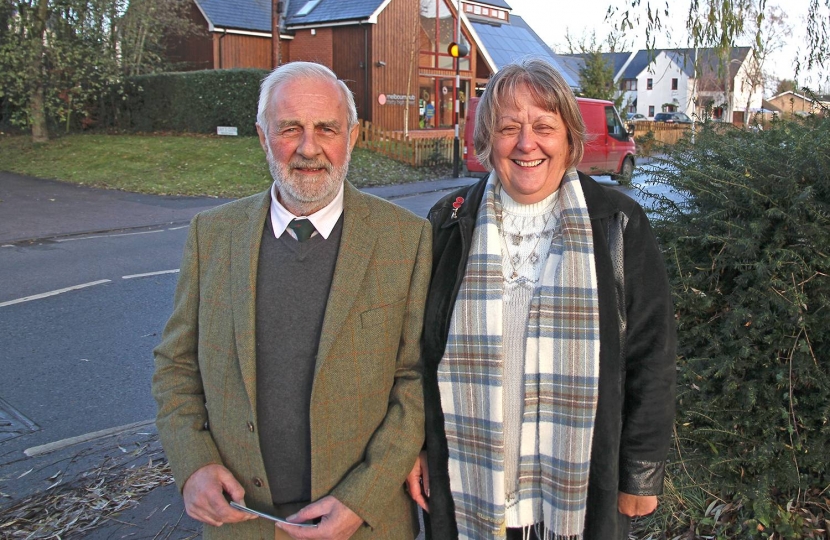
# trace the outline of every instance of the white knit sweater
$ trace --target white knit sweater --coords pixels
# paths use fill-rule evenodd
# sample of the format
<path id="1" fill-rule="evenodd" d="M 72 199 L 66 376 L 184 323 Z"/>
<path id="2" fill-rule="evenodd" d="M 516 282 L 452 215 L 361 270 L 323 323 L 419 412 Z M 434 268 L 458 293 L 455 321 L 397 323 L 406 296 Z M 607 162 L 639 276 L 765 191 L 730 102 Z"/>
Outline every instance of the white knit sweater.
<path id="1" fill-rule="evenodd" d="M 497 189 L 497 198 L 501 207 L 501 226 L 504 286 L 503 291 L 503 328 L 504 390 L 503 397 L 505 460 L 506 522 L 507 527 L 526 527 L 542 520 L 542 508 L 533 509 L 533 522 L 520 524 L 518 508 L 521 502 L 516 497 L 521 439 L 535 440 L 535 434 L 521 433 L 523 409 L 526 338 L 530 307 L 534 291 L 547 258 L 552 238 L 562 232 L 557 191 L 540 202 L 533 204 L 522 204 L 515 201 L 502 189 Z"/>

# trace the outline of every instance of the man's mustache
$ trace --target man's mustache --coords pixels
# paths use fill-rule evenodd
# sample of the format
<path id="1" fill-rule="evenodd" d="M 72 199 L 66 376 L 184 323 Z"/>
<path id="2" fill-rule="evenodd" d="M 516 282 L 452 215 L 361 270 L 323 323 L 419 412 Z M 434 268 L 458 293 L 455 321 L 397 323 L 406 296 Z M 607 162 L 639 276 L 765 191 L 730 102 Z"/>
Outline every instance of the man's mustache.
<path id="1" fill-rule="evenodd" d="M 294 159 L 289 164 L 289 169 L 323 169 L 327 171 L 327 172 L 331 172 L 332 167 L 330 163 L 319 160 L 312 160 Z"/>

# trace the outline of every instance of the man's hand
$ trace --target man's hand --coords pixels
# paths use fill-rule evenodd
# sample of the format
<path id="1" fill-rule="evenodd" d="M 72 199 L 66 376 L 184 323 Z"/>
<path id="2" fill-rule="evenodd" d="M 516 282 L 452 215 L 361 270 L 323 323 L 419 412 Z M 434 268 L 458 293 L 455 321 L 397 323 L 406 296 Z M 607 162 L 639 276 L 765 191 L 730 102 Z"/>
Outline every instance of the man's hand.
<path id="1" fill-rule="evenodd" d="M 425 512 L 429 512 L 427 497 L 429 497 L 429 480 L 427 454 L 423 450 L 416 459 L 414 466 L 412 470 L 407 477 L 406 482 L 410 496 Z"/>
<path id="2" fill-rule="evenodd" d="M 225 523 L 234 523 L 257 518 L 254 515 L 234 509 L 230 506 L 223 493 L 227 492 L 233 501 L 244 504 L 244 489 L 227 468 L 217 464 L 211 464 L 203 467 L 194 472 L 185 483 L 183 490 L 183 495 L 187 514 L 192 518 L 210 525 L 219 527 Z"/>
<path id="3" fill-rule="evenodd" d="M 356 532 L 363 522 L 360 517 L 333 496 L 327 496 L 314 503 L 312 503 L 287 519 L 294 522 L 302 522 L 322 518 L 316 528 L 304 528 L 278 523 L 274 525 L 281 529 L 292 537 L 298 540 L 347 540 Z"/>
<path id="4" fill-rule="evenodd" d="M 633 518 L 644 516 L 654 512 L 658 504 L 657 496 L 653 495 L 647 496 L 638 496 L 625 493 L 619 491 L 618 498 L 618 509 L 620 513 Z"/>

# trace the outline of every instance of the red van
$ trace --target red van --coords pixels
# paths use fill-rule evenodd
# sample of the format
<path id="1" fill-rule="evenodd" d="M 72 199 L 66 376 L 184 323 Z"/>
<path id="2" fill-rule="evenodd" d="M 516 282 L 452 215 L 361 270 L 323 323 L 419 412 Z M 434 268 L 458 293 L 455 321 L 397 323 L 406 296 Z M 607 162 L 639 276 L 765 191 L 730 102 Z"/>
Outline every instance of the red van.
<path id="1" fill-rule="evenodd" d="M 583 160 L 576 166 L 580 171 L 593 175 L 610 175 L 615 180 L 625 183 L 630 181 L 634 168 L 635 143 L 622 122 L 612 102 L 604 100 L 577 98 L 578 105 L 586 126 L 587 135 Z M 475 116 L 479 98 L 470 98 L 467 108 L 465 121 L 462 160 L 469 174 L 485 173 L 486 169 L 480 163 L 475 155 L 473 140 Z"/>

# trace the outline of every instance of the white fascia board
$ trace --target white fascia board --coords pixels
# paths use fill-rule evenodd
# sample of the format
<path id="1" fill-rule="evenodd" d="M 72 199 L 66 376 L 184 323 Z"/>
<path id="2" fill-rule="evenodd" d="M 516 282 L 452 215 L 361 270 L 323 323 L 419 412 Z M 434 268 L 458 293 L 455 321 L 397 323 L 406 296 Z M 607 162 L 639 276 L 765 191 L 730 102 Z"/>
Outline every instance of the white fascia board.
<path id="1" fill-rule="evenodd" d="M 356 19 L 350 20 L 328 23 L 312 23 L 300 25 L 298 24 L 291 24 L 287 26 L 287 29 L 292 30 L 298 30 L 322 28 L 344 26 L 356 25 L 368 23 L 372 24 L 376 24 L 376 21 L 372 21 L 368 19 Z"/>
<path id="2" fill-rule="evenodd" d="M 619 80 L 622 75 L 638 53 L 638 51 L 634 50 L 636 51 L 631 52 L 628 58 L 615 76 L 614 79 L 615 82 L 619 82 Z"/>
<path id="3" fill-rule="evenodd" d="M 257 37 L 261 37 L 272 38 L 272 32 L 266 32 L 252 31 L 214 27 L 212 31 L 216 33 L 231 34 L 252 36 Z M 289 35 L 280 33 L 280 40 L 293 40 L 294 36 Z"/>
<path id="4" fill-rule="evenodd" d="M 391 0 L 384 0 L 380 6 L 376 10 L 369 18 L 368 21 L 371 24 L 377 24 L 377 21 L 380 14 L 391 2 Z"/>

